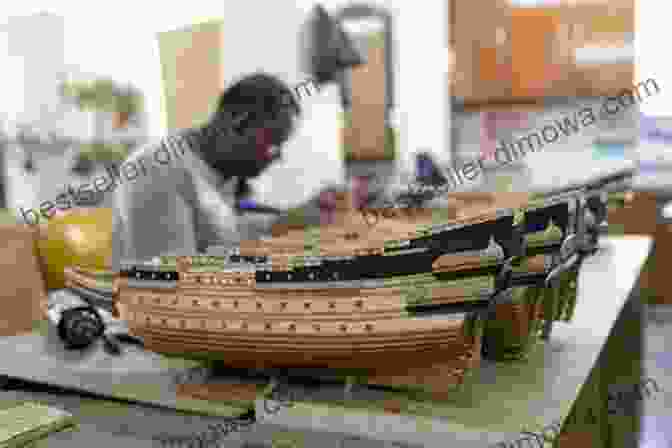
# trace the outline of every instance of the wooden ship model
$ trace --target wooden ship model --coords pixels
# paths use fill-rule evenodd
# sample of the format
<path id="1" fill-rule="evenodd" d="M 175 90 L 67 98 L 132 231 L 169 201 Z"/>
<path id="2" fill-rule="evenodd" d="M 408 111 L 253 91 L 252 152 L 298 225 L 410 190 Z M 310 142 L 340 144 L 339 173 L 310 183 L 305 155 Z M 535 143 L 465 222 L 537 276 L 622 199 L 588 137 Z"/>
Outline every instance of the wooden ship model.
<path id="1" fill-rule="evenodd" d="M 141 338 L 149 350 L 183 358 L 220 360 L 228 366 L 246 368 L 324 368 L 366 372 L 370 383 L 388 384 L 415 374 L 420 382 L 431 371 L 446 384 L 461 384 L 467 371 L 479 365 L 481 354 L 492 355 L 503 350 L 520 351 L 532 333 L 548 339 L 554 320 L 570 320 L 576 296 L 576 274 L 582 259 L 596 249 L 598 235 L 606 228 L 606 187 L 613 182 L 609 180 L 542 197 L 516 194 L 453 195 L 462 205 L 444 211 L 441 223 L 436 223 L 436 213 L 419 207 L 389 209 L 375 225 L 366 222 L 345 196 L 337 220 L 313 230 L 284 228 L 270 239 L 245 242 L 226 255 L 159 257 L 151 261 L 127 263 L 110 284 L 108 276 L 74 268 L 69 270 L 70 286 L 95 299 L 111 302 L 118 316 L 126 321 L 132 334 Z M 502 321 L 514 340 L 502 345 Z M 522 289 L 538 291 L 521 301 L 515 292 Z"/>
<path id="2" fill-rule="evenodd" d="M 363 247 L 360 254 L 326 253 L 315 255 L 280 254 L 267 256 L 240 251 L 227 257 L 164 257 L 156 264 L 130 266 L 121 273 L 117 307 L 133 333 L 141 337 L 149 349 L 160 353 L 191 357 L 220 358 L 230 366 L 258 368 L 314 367 L 365 371 L 372 376 L 406 374 L 413 368 L 428 368 L 451 361 L 442 374 L 447 381 L 451 376 L 459 383 L 466 370 L 474 366 L 480 358 L 480 329 L 482 324 L 477 310 L 494 292 L 494 271 L 506 254 L 493 236 L 511 226 L 512 215 L 504 213 L 470 223 L 468 232 L 478 227 L 481 238 L 466 240 L 467 225 L 460 224 L 429 232 L 393 246 Z M 453 272 L 446 272 L 446 264 L 452 264 Z M 441 241 L 450 235 L 451 241 Z"/>
<path id="3" fill-rule="evenodd" d="M 442 224 L 418 229 L 412 213 L 389 221 L 389 227 L 375 227 L 364 234 L 340 222 L 319 230 L 319 243 L 311 242 L 303 230 L 265 241 L 248 242 L 227 257 L 162 257 L 154 263 L 128 265 L 120 274 L 118 310 L 135 334 L 143 338 L 148 348 L 161 353 L 193 357 L 220 358 L 230 365 L 261 368 L 276 367 L 320 367 L 358 369 L 387 374 L 396 369 L 406 372 L 409 366 L 430 366 L 438 360 L 455 360 L 455 375 L 459 376 L 479 358 L 483 311 L 493 306 L 493 299 L 517 286 L 542 286 L 557 267 L 572 268 L 568 256 L 578 256 L 579 245 L 567 250 L 567 241 L 579 241 L 575 231 L 586 227 L 581 210 L 590 213 L 575 192 L 544 200 L 537 204 L 518 204 L 518 208 L 497 208 Z M 515 266 L 534 256 L 537 263 L 526 263 L 522 272 Z"/>

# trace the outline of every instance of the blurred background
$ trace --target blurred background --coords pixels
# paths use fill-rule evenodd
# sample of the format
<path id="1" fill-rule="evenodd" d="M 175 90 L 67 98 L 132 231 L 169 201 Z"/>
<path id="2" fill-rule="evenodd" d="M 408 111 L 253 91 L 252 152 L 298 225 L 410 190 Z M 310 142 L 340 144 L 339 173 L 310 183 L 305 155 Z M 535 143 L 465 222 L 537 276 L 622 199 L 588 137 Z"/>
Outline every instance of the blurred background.
<path id="1" fill-rule="evenodd" d="M 149 134 L 143 93 L 126 79 L 113 79 L 114 74 L 96 70 L 95 64 L 87 65 L 85 53 L 80 55 L 80 61 L 68 62 L 66 54 L 73 60 L 72 52 L 66 52 L 66 22 L 63 17 L 48 13 L 39 13 L 31 15 L 10 17 L 0 28 L 0 56 L 5 74 L 2 88 L 3 108 L 1 115 L 3 207 L 16 211 L 19 207 L 38 207 L 41 202 L 54 199 L 69 186 L 73 187 L 90 181 L 104 170 L 105 165 L 123 160 L 135 146 L 147 140 Z M 81 206 L 103 206 L 109 204 L 109 198 L 100 196 Z M 80 33 L 78 40 L 86 41 L 97 37 Z"/>
<path id="2" fill-rule="evenodd" d="M 382 189 L 414 177 L 416 154 L 427 153 L 444 169 L 478 158 L 490 158 L 497 144 L 513 142 L 586 106 L 598 111 L 607 96 L 616 96 L 651 77 L 659 82 L 663 95 L 662 54 L 638 72 L 635 67 L 635 0 L 479 1 L 468 0 L 374 1 L 326 0 L 320 3 L 364 61 L 334 76 L 334 80 L 299 96 L 306 114 L 297 135 L 289 142 L 285 160 L 254 183 L 265 203 L 285 207 L 309 197 L 328 184 L 365 180 L 369 189 Z M 303 62 L 306 50 L 305 22 L 317 3 L 311 0 L 217 2 L 204 0 L 161 5 L 159 14 L 154 3 L 120 1 L 103 5 L 62 0 L 48 6 L 28 1 L 3 6 L 0 18 L 0 99 L 0 203 L 5 220 L 16 222 L 18 208 L 35 208 L 69 187 L 87 183 L 111 163 L 118 162 L 139 145 L 206 120 L 221 89 L 240 76 L 260 69 L 277 75 L 293 86 L 314 76 Z M 664 154 L 671 137 L 668 103 L 653 95 L 545 147 L 543 152 L 488 172 L 462 189 L 496 191 L 529 191 L 536 180 L 553 177 L 560 184 L 582 170 L 588 173 L 608 161 L 641 158 L 643 147 L 651 154 Z M 655 236 L 655 250 L 642 276 L 639 294 L 650 304 L 672 304 L 665 269 L 672 233 L 660 211 L 669 197 L 670 178 L 664 178 L 654 192 L 630 194 L 613 210 L 609 220 L 616 233 L 643 233 Z M 647 351 L 660 354 L 671 324 L 659 317 L 650 320 Z M 662 407 L 649 427 L 653 443 L 669 414 Z M 667 16 L 659 4 L 647 3 L 646 17 Z M 666 374 L 659 361 L 647 361 L 651 378 Z M 665 27 L 659 26 L 658 36 L 649 37 L 646 46 L 659 49 Z M 101 196 L 81 207 L 109 207 L 109 197 Z M 658 169 L 670 162 L 653 155 Z"/>
<path id="3" fill-rule="evenodd" d="M 257 188 L 271 202 L 282 204 L 285 197 L 305 196 L 319 185 L 354 177 L 368 177 L 372 186 L 412 175 L 415 154 L 426 151 L 447 167 L 491 153 L 498 142 L 511 142 L 587 104 L 599 109 L 602 97 L 632 88 L 634 81 L 634 4 L 633 0 L 514 2 L 495 0 L 485 6 L 464 0 L 428 1 L 419 9 L 398 1 L 352 2 L 333 0 L 321 4 L 344 31 L 366 62 L 301 98 L 308 115 L 291 144 L 286 161 L 259 180 Z M 149 20 L 136 5 L 133 14 L 109 11 L 110 20 L 103 20 L 101 11 L 63 1 L 43 11 L 36 6 L 17 7 L 17 13 L 6 12 L 0 31 L 0 52 L 4 74 L 0 120 L 3 136 L 3 201 L 9 210 L 37 205 L 71 183 L 84 182 L 104 164 L 121 157 L 138 144 L 205 120 L 219 90 L 243 74 L 260 69 L 275 73 L 294 86 L 312 76 L 302 63 L 302 29 L 315 1 L 275 1 L 272 6 L 248 2 L 234 6 L 202 1 Z M 625 155 L 638 140 L 639 103 L 544 148 L 544 152 L 589 152 L 598 157 Z M 531 169 L 544 170 L 543 162 L 530 168 L 524 159 L 477 179 L 469 188 L 526 190 Z"/>

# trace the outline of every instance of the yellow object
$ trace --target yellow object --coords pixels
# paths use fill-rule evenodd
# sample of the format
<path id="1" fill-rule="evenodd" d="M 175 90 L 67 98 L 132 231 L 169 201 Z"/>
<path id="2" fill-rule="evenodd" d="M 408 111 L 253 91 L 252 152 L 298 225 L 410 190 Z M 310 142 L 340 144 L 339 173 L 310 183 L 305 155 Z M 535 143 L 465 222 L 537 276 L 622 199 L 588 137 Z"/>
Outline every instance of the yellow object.
<path id="1" fill-rule="evenodd" d="M 621 34 L 626 33 L 631 26 L 628 20 L 632 21 L 632 17 L 625 14 L 614 14 L 612 15 L 600 15 L 593 18 L 591 24 L 593 33 L 606 33 Z"/>
<path id="2" fill-rule="evenodd" d="M 40 260 L 48 290 L 63 288 L 65 284 L 64 269 L 69 266 L 75 266 L 95 270 L 105 270 L 111 268 L 112 236 L 112 222 L 113 214 L 111 208 L 92 208 L 88 209 L 76 209 L 62 216 L 53 217 L 45 224 L 40 226 L 39 236 L 37 243 Z"/>

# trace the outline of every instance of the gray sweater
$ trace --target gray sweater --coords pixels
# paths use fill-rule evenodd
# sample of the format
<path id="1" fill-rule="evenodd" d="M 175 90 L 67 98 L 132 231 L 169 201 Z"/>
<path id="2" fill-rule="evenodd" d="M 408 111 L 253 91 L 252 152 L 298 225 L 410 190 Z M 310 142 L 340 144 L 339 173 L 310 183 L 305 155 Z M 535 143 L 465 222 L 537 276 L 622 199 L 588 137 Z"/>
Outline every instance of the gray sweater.
<path id="1" fill-rule="evenodd" d="M 242 239 L 253 239 L 269 232 L 272 225 L 287 218 L 255 214 L 238 217 L 234 212 L 234 190 L 237 178 L 225 180 L 202 160 L 192 146 L 196 140 L 190 138 L 190 131 L 184 131 L 165 138 L 158 143 L 146 145 L 132 154 L 119 168 L 120 181 L 115 190 L 113 199 L 114 219 L 113 268 L 118 269 L 120 260 L 148 260 L 158 255 L 204 253 L 211 247 L 233 247 Z M 319 223 L 319 208 L 317 199 L 312 199 L 302 209 L 307 223 Z"/>

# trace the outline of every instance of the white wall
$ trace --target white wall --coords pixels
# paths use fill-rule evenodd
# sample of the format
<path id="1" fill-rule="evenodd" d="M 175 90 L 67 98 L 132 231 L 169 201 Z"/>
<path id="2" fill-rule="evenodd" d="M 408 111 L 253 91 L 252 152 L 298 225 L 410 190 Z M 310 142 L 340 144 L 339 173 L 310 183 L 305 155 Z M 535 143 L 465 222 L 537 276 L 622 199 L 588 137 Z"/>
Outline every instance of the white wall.
<path id="1" fill-rule="evenodd" d="M 118 78 L 133 80 L 144 90 L 148 98 L 151 135 L 162 135 L 165 129 L 163 121 L 159 61 L 155 33 L 218 17 L 224 19 L 224 64 L 225 82 L 243 73 L 260 69 L 271 71 L 283 76 L 289 82 L 300 81 L 305 75 L 298 71 L 297 31 L 315 0 L 276 0 L 272 2 L 261 0 L 247 0 L 243 2 L 217 2 L 205 0 L 195 0 L 186 5 L 178 3 L 164 5 L 161 14 L 152 13 L 153 5 L 134 7 L 135 15 L 124 19 L 128 25 L 123 35 L 119 35 L 118 25 L 114 24 L 114 31 L 105 32 L 98 21 L 94 23 L 87 17 L 80 15 L 90 34 L 104 37 L 97 40 L 98 51 L 85 40 L 79 39 L 74 28 L 66 28 L 66 55 L 89 55 L 83 60 L 105 73 L 116 73 Z M 421 6 L 407 0 L 374 0 L 373 4 L 385 7 L 393 13 L 395 32 L 395 50 L 396 94 L 398 109 L 395 114 L 398 122 L 402 160 L 409 160 L 412 154 L 420 149 L 429 150 L 442 159 L 448 159 L 450 143 L 450 110 L 448 104 L 447 2 L 443 0 L 424 0 Z M 326 0 L 321 3 L 331 12 L 347 4 L 348 0 Z M 305 101 L 330 103 L 336 99 L 324 95 L 319 100 L 312 96 Z M 253 36 L 252 30 L 267 30 L 262 38 Z M 325 137 L 321 144 L 328 144 Z M 151 16 L 152 26 L 147 23 Z"/>
<path id="2" fill-rule="evenodd" d="M 398 51 L 399 115 L 404 162 L 408 163 L 416 152 L 421 150 L 431 152 L 439 161 L 446 162 L 450 161 L 450 118 L 448 74 L 449 56 L 447 45 L 448 13 L 447 0 L 424 0 L 420 3 L 398 0 L 395 7 L 397 23 L 396 32 Z"/>
<path id="3" fill-rule="evenodd" d="M 0 97 L 2 97 L 2 108 L 0 111 L 0 120 L 7 121 L 16 119 L 16 114 L 22 110 L 24 89 L 23 62 L 21 59 L 10 55 L 9 49 L 8 34 L 6 29 L 0 29 L 0 66 L 2 66 L 2 77 L 3 81 L 0 85 Z"/>
<path id="4" fill-rule="evenodd" d="M 156 33 L 223 16 L 222 3 L 211 0 L 193 0 L 188 3 L 177 3 L 162 5 L 159 14 L 155 3 L 121 0 L 106 4 L 85 3 L 73 0 L 43 2 L 36 0 L 25 0 L 21 2 L 13 2 L 0 12 L 0 24 L 8 22 L 10 17 L 33 14 L 45 10 L 64 18 L 64 63 L 68 66 L 79 66 L 82 72 L 109 76 L 121 82 L 131 82 L 142 90 L 147 98 L 150 135 L 160 136 L 165 134 L 165 125 L 162 110 L 162 94 L 160 65 Z M 30 38 L 39 44 L 41 36 L 37 33 Z"/>
<path id="5" fill-rule="evenodd" d="M 298 27 L 314 4 L 315 0 L 247 0 L 243 2 L 223 2 L 212 0 L 195 0 L 162 4 L 158 14 L 156 3 L 121 0 L 106 4 L 61 0 L 54 6 L 50 5 L 46 10 L 65 17 L 65 64 L 80 64 L 84 71 L 98 73 L 135 84 L 146 94 L 150 136 L 159 136 L 165 133 L 159 54 L 156 33 L 219 17 L 224 20 L 224 67 L 226 81 L 244 73 L 258 69 L 277 73 L 291 83 L 300 81 L 304 75 L 298 71 Z M 447 78 L 448 57 L 447 48 L 447 2 L 443 0 L 423 0 L 422 5 L 404 0 L 373 1 L 393 11 L 396 42 L 395 68 L 398 111 L 396 115 L 399 129 L 402 160 L 408 161 L 412 153 L 420 149 L 433 151 L 440 159 L 448 159 L 450 118 Z M 317 164 L 322 159 L 331 163 L 338 155 L 335 123 L 332 117 L 336 117 L 339 101 L 333 88 L 322 95 L 305 98 L 307 116 L 306 124 L 314 120 L 298 139 L 291 153 L 306 156 L 301 160 L 292 160 L 291 166 Z M 7 15 L 35 13 L 43 3 L 36 0 L 23 0 L 20 5 L 2 11 Z M 346 0 L 324 0 L 323 4 L 331 11 L 346 4 Z M 332 178 L 338 170 L 334 169 L 323 177 Z"/>
<path id="6" fill-rule="evenodd" d="M 637 0 L 636 5 L 635 51 L 637 63 L 636 80 L 641 81 L 651 78 L 655 79 L 661 91 L 656 95 L 648 98 L 641 103 L 641 111 L 647 115 L 666 116 L 672 116 L 672 67 L 666 54 L 665 47 L 667 38 L 670 34 L 669 18 L 672 13 L 672 3 L 652 0 Z"/>
<path id="7" fill-rule="evenodd" d="M 62 18 L 52 15 L 39 14 L 33 16 L 12 19 L 9 25 L 10 43 L 10 53 L 23 58 L 24 92 L 25 103 L 22 112 L 24 119 L 39 122 L 56 112 L 59 102 L 58 86 L 60 77 L 63 71 L 64 57 L 64 24 Z"/>
<path id="8" fill-rule="evenodd" d="M 296 6 L 291 0 L 274 1 L 252 0 L 244 2 L 222 2 L 195 0 L 188 4 L 180 3 L 163 6 L 159 15 L 153 3 L 121 1 L 109 6 L 99 5 L 95 7 L 62 1 L 47 10 L 65 18 L 63 65 L 67 67 L 78 66 L 78 72 L 108 76 L 120 82 L 131 82 L 145 93 L 149 135 L 153 137 L 165 136 L 166 128 L 165 123 L 161 71 L 157 33 L 221 17 L 224 23 L 223 47 L 224 82 L 228 82 L 252 71 L 261 70 L 277 74 L 291 84 L 304 80 L 306 76 L 298 71 L 298 32 L 311 5 Z M 336 89 L 329 88 L 316 95 L 304 99 L 305 118 L 302 127 L 286 149 L 286 160 L 259 179 L 258 187 L 264 199 L 276 205 L 291 205 L 286 201 L 299 202 L 324 184 L 338 182 L 344 177 L 338 144 L 338 116 L 340 105 Z M 33 14 L 37 9 L 26 6 L 25 10 L 16 10 L 15 14 Z M 16 109 L 25 105 L 23 99 L 18 99 Z M 37 34 L 34 27 L 29 33 Z"/>
<path id="9" fill-rule="evenodd" d="M 47 15 L 36 15 L 28 17 L 12 17 L 2 28 L 2 49 L 0 53 L 3 71 L 2 91 L 3 95 L 3 111 L 9 114 L 11 119 L 23 122 L 34 122 L 54 111 L 58 101 L 58 93 L 57 88 L 59 76 L 62 71 L 64 56 L 63 23 L 60 18 Z M 9 104 L 5 104 L 4 98 L 9 98 Z M 38 37 L 35 30 L 39 30 Z"/>

